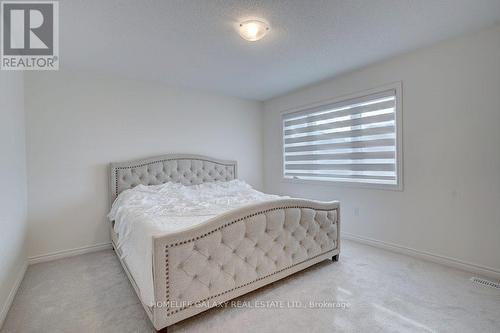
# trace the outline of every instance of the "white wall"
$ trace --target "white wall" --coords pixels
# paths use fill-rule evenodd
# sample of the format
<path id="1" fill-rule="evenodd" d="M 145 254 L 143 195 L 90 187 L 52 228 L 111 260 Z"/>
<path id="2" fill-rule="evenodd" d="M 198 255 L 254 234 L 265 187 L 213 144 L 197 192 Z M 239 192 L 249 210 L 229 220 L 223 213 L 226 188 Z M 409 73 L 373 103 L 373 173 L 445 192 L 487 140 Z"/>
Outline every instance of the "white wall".
<path id="1" fill-rule="evenodd" d="M 425 49 L 394 58 L 272 100 L 265 103 L 265 171 L 264 178 L 266 191 L 325 200 L 341 199 L 343 232 L 455 259 L 488 268 L 495 274 L 500 273 L 500 37 L 500 27 L 497 26 Z M 281 142 L 280 111 L 372 88 L 395 81 L 403 81 L 403 104 L 404 188 L 403 192 L 355 188 L 335 185 L 300 185 L 280 182 Z M 359 208 L 359 216 L 355 216 L 355 208 Z"/>
<path id="2" fill-rule="evenodd" d="M 109 162 L 134 159 L 168 153 L 197 153 L 223 159 L 234 159 L 238 161 L 239 177 L 262 189 L 262 157 L 263 153 L 262 134 L 262 103 L 185 90 L 156 84 L 122 80 L 96 74 L 59 71 L 30 73 L 26 77 L 26 106 L 29 225 L 28 256 L 33 257 L 50 253 L 110 242 L 106 217 L 109 205 L 108 168 Z"/>
<path id="3" fill-rule="evenodd" d="M 25 245 L 26 222 L 26 169 L 25 146 L 24 106 L 23 87 L 23 73 L 0 71 L 0 183 L 2 187 L 0 194 L 0 327 L 7 312 L 16 290 L 26 267 Z"/>

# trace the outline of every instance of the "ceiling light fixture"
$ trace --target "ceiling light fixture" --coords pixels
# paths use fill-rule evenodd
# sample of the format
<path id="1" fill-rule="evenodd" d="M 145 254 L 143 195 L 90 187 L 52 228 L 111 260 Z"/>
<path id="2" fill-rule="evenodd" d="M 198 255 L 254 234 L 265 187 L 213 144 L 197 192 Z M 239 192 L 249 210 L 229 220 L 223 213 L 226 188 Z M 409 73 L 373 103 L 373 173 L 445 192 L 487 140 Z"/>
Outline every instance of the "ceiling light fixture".
<path id="1" fill-rule="evenodd" d="M 259 20 L 247 20 L 239 24 L 239 33 L 242 38 L 248 41 L 255 41 L 259 40 L 265 36 L 270 29 L 269 25 L 263 21 Z"/>

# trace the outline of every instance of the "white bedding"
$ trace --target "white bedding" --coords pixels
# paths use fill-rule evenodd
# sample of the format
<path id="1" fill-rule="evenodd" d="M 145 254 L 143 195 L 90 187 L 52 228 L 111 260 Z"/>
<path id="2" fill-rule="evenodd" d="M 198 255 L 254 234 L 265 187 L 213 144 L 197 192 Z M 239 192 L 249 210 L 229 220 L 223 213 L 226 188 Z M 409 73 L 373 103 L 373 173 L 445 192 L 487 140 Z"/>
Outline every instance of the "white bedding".
<path id="1" fill-rule="evenodd" d="M 186 186 L 176 183 L 168 183 L 160 185 L 148 186 L 140 185 L 122 192 L 116 199 L 108 216 L 110 220 L 115 221 L 114 229 L 118 236 L 118 242 L 117 246 L 122 252 L 122 258 L 126 263 L 138 287 L 141 299 L 144 304 L 151 306 L 155 303 L 154 296 L 152 270 L 152 237 L 156 235 L 162 235 L 201 223 L 217 215 L 247 204 L 270 200 L 279 199 L 279 196 L 265 194 L 253 189 L 243 181 L 235 180 L 227 182 L 216 182 L 190 186 Z"/>

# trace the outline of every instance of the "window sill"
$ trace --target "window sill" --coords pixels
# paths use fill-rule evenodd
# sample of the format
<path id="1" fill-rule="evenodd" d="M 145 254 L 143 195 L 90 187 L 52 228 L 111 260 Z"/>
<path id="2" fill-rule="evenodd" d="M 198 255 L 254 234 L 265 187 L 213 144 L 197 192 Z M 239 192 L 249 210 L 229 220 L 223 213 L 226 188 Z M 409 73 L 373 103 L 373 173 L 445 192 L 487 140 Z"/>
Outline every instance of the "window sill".
<path id="1" fill-rule="evenodd" d="M 313 180 L 299 179 L 294 179 L 281 177 L 281 183 L 300 184 L 307 185 L 317 185 L 333 187 L 343 187 L 357 189 L 372 189 L 379 190 L 398 191 L 402 191 L 404 190 L 402 182 L 399 184 L 391 185 L 393 184 L 379 184 L 359 183 L 336 181 Z"/>

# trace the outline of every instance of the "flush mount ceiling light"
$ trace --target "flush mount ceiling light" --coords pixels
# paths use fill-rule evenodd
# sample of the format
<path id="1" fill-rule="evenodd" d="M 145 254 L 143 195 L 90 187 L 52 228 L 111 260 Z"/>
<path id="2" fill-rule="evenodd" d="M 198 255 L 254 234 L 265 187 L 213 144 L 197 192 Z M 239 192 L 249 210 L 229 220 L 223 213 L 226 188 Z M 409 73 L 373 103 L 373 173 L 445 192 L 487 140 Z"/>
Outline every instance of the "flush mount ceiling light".
<path id="1" fill-rule="evenodd" d="M 259 40 L 265 36 L 270 29 L 269 25 L 265 21 L 257 20 L 249 20 L 239 23 L 239 33 L 242 38 L 248 41 L 255 41 Z"/>

